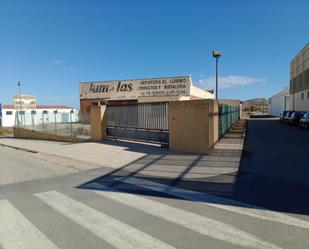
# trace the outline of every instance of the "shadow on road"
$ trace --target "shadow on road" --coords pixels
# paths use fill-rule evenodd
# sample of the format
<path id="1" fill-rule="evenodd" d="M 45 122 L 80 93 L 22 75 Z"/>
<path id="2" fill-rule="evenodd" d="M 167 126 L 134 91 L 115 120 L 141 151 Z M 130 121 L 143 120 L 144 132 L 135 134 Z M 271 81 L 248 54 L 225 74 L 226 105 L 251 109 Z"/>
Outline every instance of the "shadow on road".
<path id="1" fill-rule="evenodd" d="M 308 151 L 308 146 L 304 148 L 304 144 L 309 142 L 309 131 L 303 130 L 283 124 L 276 120 L 250 120 L 248 126 L 248 133 L 245 143 L 244 152 L 239 172 L 231 169 L 216 175 L 212 173 L 212 168 L 218 171 L 219 165 L 209 165 L 205 167 L 200 167 L 205 164 L 205 157 L 198 155 L 190 155 L 179 158 L 167 152 L 162 154 L 158 153 L 149 154 L 131 163 L 79 186 L 82 189 L 100 189 L 104 191 L 117 191 L 133 193 L 138 195 L 155 196 L 170 198 L 178 198 L 226 205 L 245 206 L 249 208 L 265 208 L 270 210 L 291 213 L 309 215 L 309 191 L 305 184 L 309 176 Z M 222 163 L 230 159 L 222 157 Z M 129 181 L 134 178 L 134 182 Z M 233 201 L 224 201 L 228 199 Z"/>

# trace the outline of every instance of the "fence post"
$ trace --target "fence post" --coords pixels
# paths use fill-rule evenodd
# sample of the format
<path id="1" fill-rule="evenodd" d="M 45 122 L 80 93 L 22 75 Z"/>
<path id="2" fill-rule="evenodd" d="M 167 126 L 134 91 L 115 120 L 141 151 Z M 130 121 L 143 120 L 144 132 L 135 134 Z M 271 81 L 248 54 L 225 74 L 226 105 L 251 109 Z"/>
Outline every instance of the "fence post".
<path id="1" fill-rule="evenodd" d="M 44 110 L 42 113 L 42 131 L 44 131 Z"/>
<path id="2" fill-rule="evenodd" d="M 55 109 L 54 114 L 55 116 L 54 121 L 55 123 L 54 122 L 55 130 L 55 134 L 57 134 L 57 112 Z"/>
<path id="3" fill-rule="evenodd" d="M 72 109 L 70 112 L 70 131 L 71 137 L 73 137 L 73 133 L 72 120 Z"/>

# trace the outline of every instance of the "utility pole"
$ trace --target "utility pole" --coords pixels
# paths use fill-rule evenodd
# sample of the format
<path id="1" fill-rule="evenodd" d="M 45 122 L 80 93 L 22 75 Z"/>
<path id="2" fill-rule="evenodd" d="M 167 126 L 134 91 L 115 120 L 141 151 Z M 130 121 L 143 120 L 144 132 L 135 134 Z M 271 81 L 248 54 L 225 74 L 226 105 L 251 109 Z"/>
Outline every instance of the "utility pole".
<path id="1" fill-rule="evenodd" d="M 17 82 L 19 94 L 19 109 L 17 110 L 18 112 L 17 119 L 17 123 L 19 127 L 22 120 L 22 116 L 21 118 L 22 113 L 22 109 L 21 94 L 21 82 L 19 81 Z"/>

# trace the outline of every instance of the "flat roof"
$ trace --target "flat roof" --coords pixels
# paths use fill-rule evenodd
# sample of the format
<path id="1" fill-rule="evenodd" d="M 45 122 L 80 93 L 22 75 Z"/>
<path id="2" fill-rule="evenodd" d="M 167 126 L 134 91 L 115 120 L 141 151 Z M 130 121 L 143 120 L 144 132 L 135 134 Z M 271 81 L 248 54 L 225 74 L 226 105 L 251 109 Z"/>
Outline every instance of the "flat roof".
<path id="1" fill-rule="evenodd" d="M 75 109 L 73 108 L 68 106 L 60 105 L 36 105 L 36 107 L 32 109 Z M 2 104 L 2 109 L 16 109 L 14 105 L 10 104 L 4 104 L 3 106 Z"/>

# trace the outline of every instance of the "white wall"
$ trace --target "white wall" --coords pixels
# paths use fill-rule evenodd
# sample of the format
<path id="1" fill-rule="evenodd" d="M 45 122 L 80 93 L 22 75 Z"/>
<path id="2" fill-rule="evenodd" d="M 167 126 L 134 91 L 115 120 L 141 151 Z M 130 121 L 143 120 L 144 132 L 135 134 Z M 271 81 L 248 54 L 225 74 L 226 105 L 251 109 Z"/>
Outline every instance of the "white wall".
<path id="1" fill-rule="evenodd" d="M 10 127 L 14 126 L 15 122 L 15 114 L 17 112 L 13 109 L 2 109 L 2 122 L 1 126 L 4 127 Z M 7 112 L 12 112 L 12 115 L 8 115 Z"/>
<path id="2" fill-rule="evenodd" d="M 286 109 L 284 108 L 288 109 L 289 105 L 289 91 L 288 87 L 285 87 L 284 90 L 271 97 L 269 100 L 269 114 L 274 116 L 278 116 Z"/>
<path id="3" fill-rule="evenodd" d="M 309 88 L 308 90 L 304 90 L 300 92 L 298 92 L 292 95 L 293 106 L 294 106 L 293 110 L 298 111 L 302 111 L 309 112 L 309 100 L 308 96 Z M 302 97 L 302 93 L 303 95 L 303 100 Z"/>
<path id="4" fill-rule="evenodd" d="M 73 114 L 72 112 L 70 116 L 71 109 L 46 109 L 47 113 L 43 113 L 44 109 L 22 110 L 26 113 L 20 116 L 15 109 L 2 109 L 2 127 L 12 127 L 17 124 L 26 125 L 34 125 L 50 123 L 57 123 L 78 122 L 78 111 L 75 109 L 73 109 Z M 32 114 L 31 111 L 36 111 L 36 114 Z M 7 112 L 12 112 L 12 115 L 8 115 Z M 54 110 L 58 112 L 57 114 L 54 114 Z"/>
<path id="5" fill-rule="evenodd" d="M 214 93 L 211 93 L 205 90 L 199 88 L 192 85 L 190 88 L 190 95 L 193 96 L 203 99 L 214 99 Z"/>

